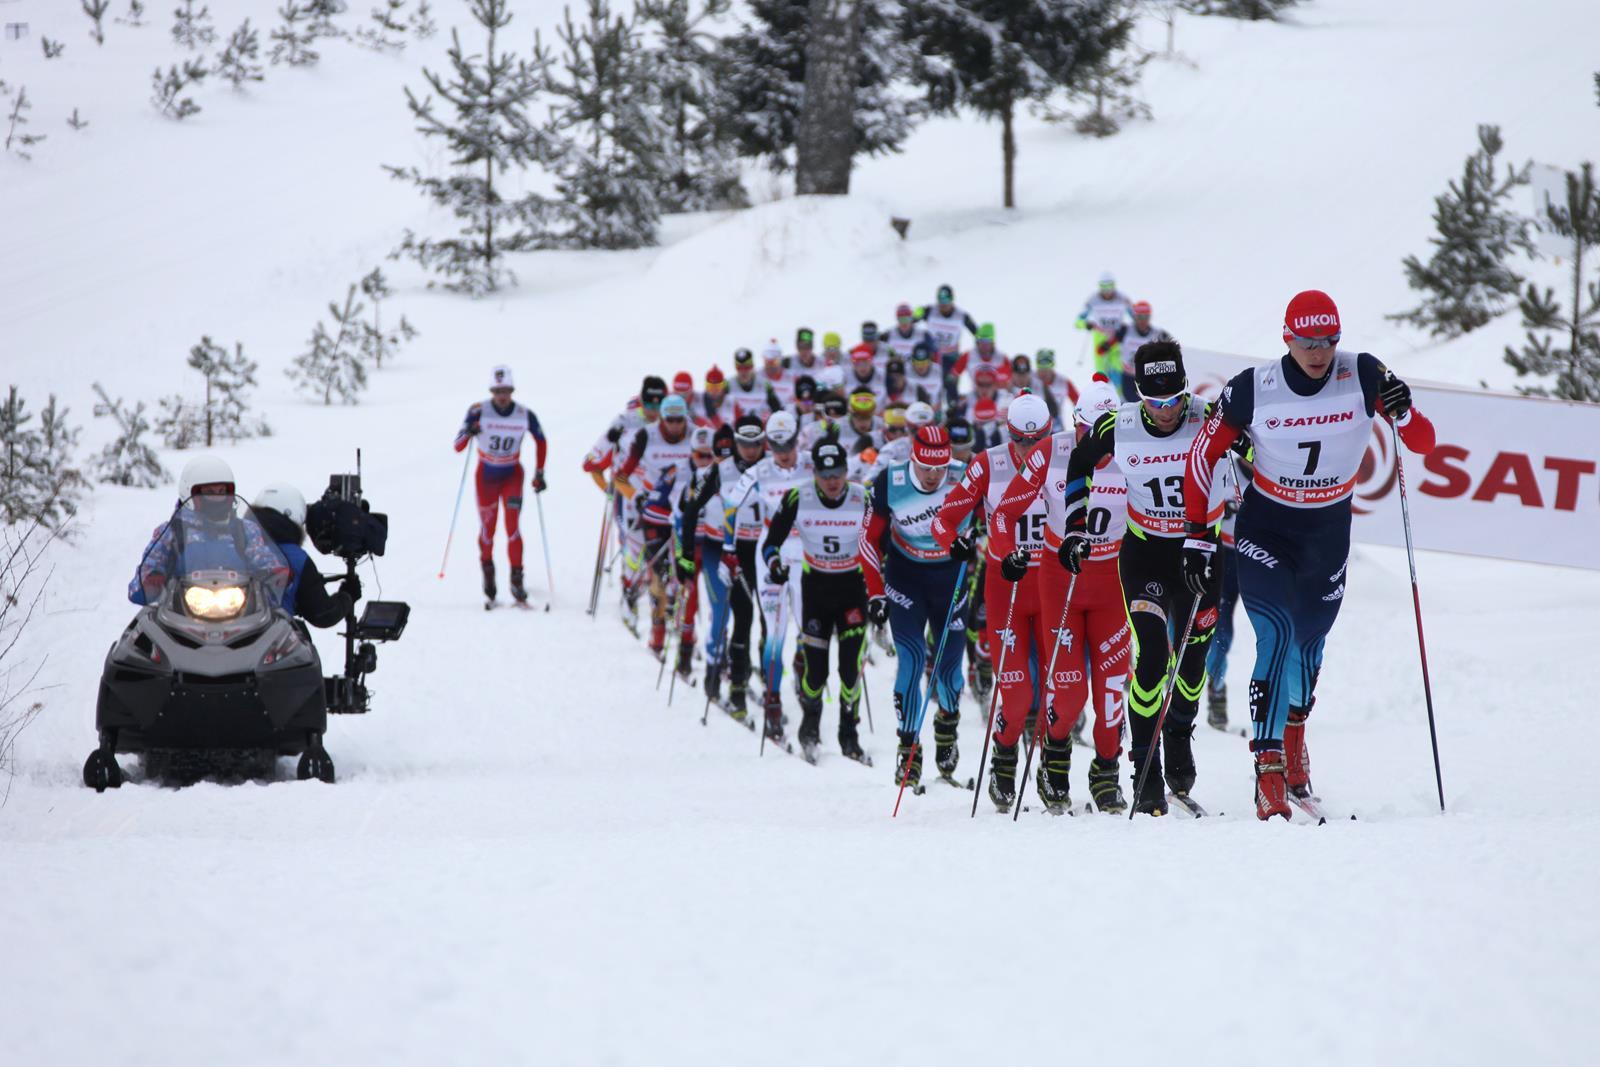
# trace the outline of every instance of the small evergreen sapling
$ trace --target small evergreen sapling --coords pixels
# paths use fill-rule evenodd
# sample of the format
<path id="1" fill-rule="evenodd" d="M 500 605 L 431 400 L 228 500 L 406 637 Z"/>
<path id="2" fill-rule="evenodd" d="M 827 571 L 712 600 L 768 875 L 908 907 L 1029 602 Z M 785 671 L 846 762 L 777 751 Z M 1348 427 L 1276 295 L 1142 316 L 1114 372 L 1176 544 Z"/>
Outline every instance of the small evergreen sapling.
<path id="1" fill-rule="evenodd" d="M 504 195 L 504 174 L 535 162 L 549 165 L 557 155 L 549 135 L 527 113 L 545 78 L 549 59 L 537 42 L 531 60 L 501 49 L 499 34 L 512 21 L 505 0 L 471 0 L 471 13 L 487 37 L 482 52 L 467 53 L 456 30 L 452 28 L 449 75 L 423 69 L 430 93 L 421 99 L 407 86 L 406 101 L 421 135 L 445 141 L 453 169 L 444 177 L 425 176 L 415 167 L 385 167 L 393 178 L 414 184 L 434 205 L 449 209 L 461 225 L 456 235 L 438 238 L 420 236 L 408 229 L 390 258 L 413 258 L 426 269 L 445 278 L 444 287 L 479 296 L 516 281 L 503 262 L 506 255 L 547 241 L 547 220 L 558 208 L 536 194 L 508 200 Z M 452 111 L 442 116 L 434 94 Z"/>
<path id="2" fill-rule="evenodd" d="M 403 51 L 405 46 L 406 24 L 403 12 L 407 0 L 383 0 L 383 6 L 371 9 L 369 23 L 356 29 L 354 36 L 358 44 L 378 52 L 395 53 Z"/>
<path id="3" fill-rule="evenodd" d="M 59 408 L 53 395 L 42 413 L 39 426 L 29 426 L 34 420 L 16 386 L 11 386 L 4 404 L 0 404 L 0 523 L 7 525 L 36 522 L 55 530 L 76 512 L 77 501 L 86 482 L 71 461 L 76 446 L 77 432 L 65 423 L 66 410 Z"/>
<path id="4" fill-rule="evenodd" d="M 320 320 L 316 325 L 305 352 L 295 358 L 286 374 L 303 393 L 320 398 L 325 405 L 331 405 L 336 398 L 343 404 L 355 404 L 367 385 L 366 358 L 361 346 L 363 305 L 356 299 L 358 286 L 350 285 L 343 307 L 335 303 L 329 303 L 329 311 L 334 323 L 332 334 Z"/>
<path id="5" fill-rule="evenodd" d="M 381 314 L 381 303 L 392 294 L 380 269 L 375 269 L 362 278 L 359 284 L 362 293 L 372 303 L 373 317 L 370 323 L 363 322 L 360 343 L 363 357 L 371 361 L 375 368 L 381 369 L 386 358 L 392 358 L 401 344 L 417 336 L 417 332 L 402 314 L 398 323 L 389 331 L 384 331 Z"/>
<path id="6" fill-rule="evenodd" d="M 437 24 L 432 16 L 432 11 L 428 0 L 418 0 L 417 5 L 413 10 L 408 20 L 408 25 L 416 37 L 424 40 L 432 37 L 437 31 Z"/>
<path id="7" fill-rule="evenodd" d="M 4 145 L 5 150 L 12 152 L 22 159 L 30 160 L 32 156 L 28 148 L 46 139 L 48 135 L 22 133 L 22 128 L 31 122 L 24 113 L 33 106 L 26 96 L 26 86 L 19 86 L 8 119 L 8 129 Z"/>
<path id="8" fill-rule="evenodd" d="M 1542 293 L 1531 283 L 1519 303 L 1528 337 L 1520 353 L 1507 346 L 1504 359 L 1521 375 L 1555 376 L 1553 389 L 1542 385 L 1522 387 L 1521 392 L 1594 403 L 1600 401 L 1600 275 L 1586 282 L 1586 262 L 1600 247 L 1600 189 L 1596 186 L 1592 164 L 1584 163 L 1579 174 L 1567 173 L 1565 203 L 1548 205 L 1547 214 L 1554 232 L 1570 241 L 1571 299 L 1569 312 L 1548 287 Z"/>
<path id="9" fill-rule="evenodd" d="M 230 36 L 225 47 L 218 57 L 214 70 L 217 76 L 230 83 L 235 90 L 241 90 L 245 82 L 259 82 L 263 80 L 263 68 L 259 61 L 259 36 L 247 18 Z"/>
<path id="10" fill-rule="evenodd" d="M 152 78 L 152 104 L 164 115 L 175 120 L 181 120 L 199 113 L 201 109 L 190 97 L 182 95 L 188 88 L 202 84 L 208 72 L 198 59 L 189 59 L 181 67 L 172 65 L 164 74 L 159 67 L 155 69 Z"/>
<path id="11" fill-rule="evenodd" d="M 74 107 L 73 111 L 66 121 L 69 126 L 75 130 L 80 131 L 87 127 L 89 124 L 87 120 L 81 118 L 77 107 Z"/>
<path id="12" fill-rule="evenodd" d="M 232 353 L 205 336 L 190 351 L 188 365 L 202 375 L 205 383 L 204 399 L 198 402 L 176 394 L 161 399 L 162 413 L 155 425 L 169 447 L 183 449 L 197 444 L 209 447 L 220 441 L 235 441 L 271 434 L 270 428 L 265 421 L 250 414 L 249 393 L 256 385 L 257 364 L 244 356 L 242 343 L 236 343 Z"/>
<path id="13" fill-rule="evenodd" d="M 208 7 L 202 6 L 197 12 L 194 8 L 195 0 L 181 0 L 182 6 L 174 10 L 175 21 L 171 31 L 174 42 L 191 51 L 215 41 L 215 31 L 211 23 L 211 18 Z"/>
<path id="14" fill-rule="evenodd" d="M 103 46 L 104 39 L 103 21 L 111 0 L 80 0 L 80 5 L 85 15 L 91 20 L 92 26 L 89 35 L 97 44 Z"/>
<path id="15" fill-rule="evenodd" d="M 145 414 L 145 404 L 141 401 L 130 411 L 121 399 L 113 400 L 98 382 L 92 387 L 99 399 L 93 410 L 95 417 L 112 417 L 118 428 L 117 436 L 92 461 L 99 481 L 109 484 L 143 488 L 153 488 L 164 483 L 169 477 L 155 452 L 143 439 L 152 428 Z"/>
<path id="16" fill-rule="evenodd" d="M 142 0 L 129 0 L 128 9 L 128 14 L 114 19 L 118 23 L 137 28 L 144 25 L 143 18 L 146 9 Z"/>
<path id="17" fill-rule="evenodd" d="M 282 63 L 292 66 L 307 66 L 315 64 L 320 56 L 311 46 L 316 37 L 310 28 L 311 13 L 308 6 L 298 3 L 294 0 L 284 0 L 284 4 L 277 11 L 282 22 L 271 31 L 270 38 L 274 43 L 269 53 L 269 59 L 274 66 Z"/>
<path id="18" fill-rule="evenodd" d="M 41 46 L 45 59 L 51 59 L 59 57 L 63 53 L 65 46 L 64 42 L 54 41 L 47 36 L 41 35 Z"/>
<path id="19" fill-rule="evenodd" d="M 309 30 L 313 38 L 343 39 L 350 36 L 334 23 L 334 18 L 346 10 L 345 0 L 307 0 L 307 7 L 310 17 Z"/>
<path id="20" fill-rule="evenodd" d="M 1277 20 L 1281 11 L 1299 2 L 1299 0 L 1181 0 L 1184 10 L 1197 15 L 1212 15 L 1247 20 Z"/>

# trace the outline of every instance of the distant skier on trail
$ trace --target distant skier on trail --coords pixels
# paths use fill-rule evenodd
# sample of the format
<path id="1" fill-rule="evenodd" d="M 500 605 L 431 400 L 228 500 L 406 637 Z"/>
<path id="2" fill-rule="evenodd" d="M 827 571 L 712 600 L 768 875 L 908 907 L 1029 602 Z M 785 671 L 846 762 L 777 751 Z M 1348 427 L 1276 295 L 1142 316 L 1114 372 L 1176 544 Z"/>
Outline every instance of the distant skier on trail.
<path id="1" fill-rule="evenodd" d="M 1182 557 L 1185 581 L 1199 588 L 1213 581 L 1217 540 L 1205 510 L 1216 463 L 1243 434 L 1252 442 L 1254 469 L 1235 524 L 1239 589 L 1258 641 L 1250 694 L 1258 819 L 1290 815 L 1289 802 L 1314 802 L 1306 734 L 1326 640 L 1345 597 L 1354 489 L 1376 418 L 1390 419 L 1409 450 L 1426 456 L 1436 444 L 1432 423 L 1412 406 L 1410 387 L 1373 355 L 1340 351 L 1341 323 L 1336 303 L 1322 290 L 1306 290 L 1293 297 L 1286 308 L 1282 335 L 1288 351 L 1277 361 L 1242 372 L 1231 379 L 1189 452 L 1184 495 L 1191 530 Z"/>
<path id="2" fill-rule="evenodd" d="M 1096 293 L 1090 295 L 1075 323 L 1077 329 L 1089 329 L 1095 350 L 1093 364 L 1095 372 L 1105 374 L 1126 402 L 1135 402 L 1138 397 L 1132 378 L 1132 358 L 1137 346 L 1124 351 L 1119 340 L 1123 327 L 1133 320 L 1134 312 L 1133 303 L 1118 290 L 1115 278 L 1109 271 L 1101 275 Z"/>
<path id="3" fill-rule="evenodd" d="M 935 304 L 923 306 L 917 310 L 916 317 L 925 327 L 935 346 L 948 389 L 952 396 L 958 391 L 951 379 L 954 375 L 964 332 L 977 336 L 979 325 L 972 315 L 955 304 L 953 289 L 948 283 L 938 286 Z"/>
<path id="4" fill-rule="evenodd" d="M 520 460 L 524 437 L 531 434 L 535 443 L 535 472 L 530 486 L 536 494 L 546 489 L 544 474 L 547 443 L 536 414 L 513 400 L 514 380 L 511 368 L 502 364 L 493 368 L 489 385 L 490 399 L 471 404 L 454 441 L 454 451 L 461 452 L 476 438 L 479 461 L 475 481 L 480 521 L 479 547 L 485 600 L 493 602 L 497 594 L 493 547 L 499 512 L 504 509 L 511 592 L 518 604 L 527 602 L 523 571 L 523 544 L 519 527 L 523 496 L 524 471 Z"/>

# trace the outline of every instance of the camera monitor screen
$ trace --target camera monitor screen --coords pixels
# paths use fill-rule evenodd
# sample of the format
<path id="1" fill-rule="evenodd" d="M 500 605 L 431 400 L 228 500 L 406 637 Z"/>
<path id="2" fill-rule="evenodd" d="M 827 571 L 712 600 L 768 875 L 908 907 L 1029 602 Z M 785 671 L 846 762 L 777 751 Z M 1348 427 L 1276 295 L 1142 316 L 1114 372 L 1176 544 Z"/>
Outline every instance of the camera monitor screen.
<path id="1" fill-rule="evenodd" d="M 404 602 L 370 601 L 365 606 L 358 628 L 363 636 L 384 640 L 394 640 L 398 638 L 408 619 L 410 606 Z"/>

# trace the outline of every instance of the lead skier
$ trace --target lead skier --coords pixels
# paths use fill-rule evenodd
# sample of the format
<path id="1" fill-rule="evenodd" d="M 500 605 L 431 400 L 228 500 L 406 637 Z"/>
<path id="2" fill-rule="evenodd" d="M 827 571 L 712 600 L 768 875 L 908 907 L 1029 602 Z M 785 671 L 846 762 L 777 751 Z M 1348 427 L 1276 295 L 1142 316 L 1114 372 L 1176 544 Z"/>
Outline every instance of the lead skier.
<path id="1" fill-rule="evenodd" d="M 461 452 L 477 437 L 478 463 L 475 482 L 480 521 L 479 549 L 483 575 L 483 591 L 487 601 L 493 603 L 497 593 L 493 546 L 499 512 L 504 507 L 507 551 L 510 567 L 510 590 L 517 603 L 526 603 L 527 597 L 523 579 L 523 545 L 519 527 L 524 473 L 520 458 L 524 435 L 531 435 L 535 442 L 535 471 L 531 487 L 536 494 L 545 491 L 544 467 L 547 447 L 545 437 L 535 413 L 513 400 L 514 380 L 511 368 L 502 364 L 491 371 L 490 399 L 470 405 L 454 443 L 454 451 Z"/>
<path id="2" fill-rule="evenodd" d="M 1250 689 L 1257 818 L 1290 817 L 1289 798 L 1312 799 L 1306 731 L 1326 640 L 1345 596 L 1354 488 L 1376 417 L 1390 419 L 1410 451 L 1425 455 L 1435 446 L 1433 424 L 1413 407 L 1409 387 L 1372 354 L 1340 351 L 1341 323 L 1336 304 L 1324 291 L 1299 292 L 1286 307 L 1282 336 L 1288 350 L 1280 360 L 1239 373 L 1225 387 L 1217 406 L 1190 449 L 1184 495 L 1191 529 L 1183 554 L 1184 578 L 1193 588 L 1212 581 L 1218 539 L 1204 512 L 1217 461 L 1240 436 L 1247 434 L 1254 447 L 1254 469 L 1236 520 L 1235 537 L 1240 592 L 1258 641 Z"/>

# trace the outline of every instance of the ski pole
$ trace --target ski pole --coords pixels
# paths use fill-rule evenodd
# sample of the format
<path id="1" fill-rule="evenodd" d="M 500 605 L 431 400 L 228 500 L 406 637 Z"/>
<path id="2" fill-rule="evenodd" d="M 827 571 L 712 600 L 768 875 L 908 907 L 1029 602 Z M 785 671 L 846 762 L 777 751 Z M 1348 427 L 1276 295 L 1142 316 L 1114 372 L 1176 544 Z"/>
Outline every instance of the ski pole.
<path id="1" fill-rule="evenodd" d="M 1018 584 L 1013 582 L 1004 629 L 1000 631 L 1002 638 L 1002 647 L 991 698 L 986 725 L 984 741 L 977 779 L 974 786 L 974 798 L 970 817 L 975 818 L 978 800 L 982 792 L 982 780 L 986 768 L 988 752 L 992 735 L 994 718 L 1001 687 L 1001 681 L 1008 646 L 1005 641 L 1005 635 L 1010 633 Z"/>
<path id="2" fill-rule="evenodd" d="M 535 497 L 540 529 L 541 542 L 547 569 L 547 587 L 549 594 L 549 599 L 546 604 L 545 611 L 549 611 L 554 594 L 553 581 L 553 571 L 549 549 L 547 532 L 542 504 L 542 492 L 535 492 Z"/>
<path id="3" fill-rule="evenodd" d="M 1063 644 L 1062 635 L 1066 628 L 1073 594 L 1079 575 L 1075 572 L 1070 579 L 1060 621 L 1055 631 L 1056 639 L 1049 661 L 1046 677 L 1046 706 L 1038 717 L 1034 731 L 1029 740 L 1021 782 L 1024 789 L 1030 770 L 1035 747 L 1040 744 L 1044 731 L 1045 721 L 1054 710 L 1054 700 L 1055 668 L 1057 657 Z M 1016 822 L 1022 805 L 1018 803 L 1013 808 L 1013 821 Z"/>
<path id="4" fill-rule="evenodd" d="M 897 816 L 909 775 L 910 768 L 915 759 L 920 741 L 920 735 L 928 705 L 933 695 L 933 689 L 936 684 L 938 664 L 942 661 L 943 652 L 954 618 L 955 608 L 962 598 L 961 593 L 969 561 L 963 560 L 958 570 L 942 634 L 934 658 L 934 678 L 930 678 L 917 713 L 913 728 L 914 738 L 905 769 L 900 782 L 892 818 Z"/>
<path id="5" fill-rule="evenodd" d="M 1138 807 L 1138 801 L 1149 773 L 1155 751 L 1161 740 L 1163 726 L 1174 694 L 1178 675 L 1198 610 L 1200 599 L 1197 595 L 1193 601 L 1182 636 L 1173 658 L 1173 665 L 1167 680 L 1166 690 L 1155 724 L 1154 737 L 1147 751 L 1145 759 L 1136 777 L 1134 803 L 1129 805 L 1129 821 L 1133 819 Z"/>
<path id="6" fill-rule="evenodd" d="M 862 687 L 869 725 L 869 734 L 875 734 L 870 697 L 870 689 L 868 685 L 864 662 L 858 668 L 858 674 Z M 866 653 L 863 650 L 863 661 Z"/>
<path id="7" fill-rule="evenodd" d="M 1420 657 L 1437 789 L 1441 813 L 1446 810 L 1431 688 L 1420 603 L 1419 585 L 1416 571 L 1413 539 L 1400 443 L 1396 427 L 1391 423 L 1401 505 Z"/>
<path id="8" fill-rule="evenodd" d="M 444 580 L 447 561 L 459 512 L 459 508 L 463 495 L 472 453 L 472 449 L 465 449 L 464 462 L 454 509 L 445 547 L 438 578 Z"/>
<path id="9" fill-rule="evenodd" d="M 592 585 L 588 612 L 592 618 L 596 617 L 601 582 L 612 520 L 611 516 L 615 494 L 615 481 L 609 481 L 605 499 L 596 564 Z"/>

